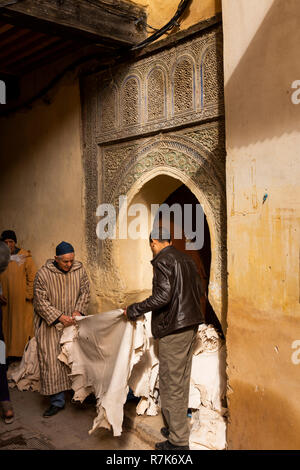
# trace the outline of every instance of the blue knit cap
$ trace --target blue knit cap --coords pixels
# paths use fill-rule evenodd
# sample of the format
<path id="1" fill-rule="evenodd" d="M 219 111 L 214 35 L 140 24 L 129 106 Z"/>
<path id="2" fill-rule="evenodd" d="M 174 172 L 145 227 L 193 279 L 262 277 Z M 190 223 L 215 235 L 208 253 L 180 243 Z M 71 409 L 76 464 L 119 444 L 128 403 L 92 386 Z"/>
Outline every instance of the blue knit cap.
<path id="1" fill-rule="evenodd" d="M 62 241 L 58 246 L 57 244 L 56 251 L 56 256 L 58 256 L 74 252 L 74 250 L 73 246 L 69 243 Z"/>

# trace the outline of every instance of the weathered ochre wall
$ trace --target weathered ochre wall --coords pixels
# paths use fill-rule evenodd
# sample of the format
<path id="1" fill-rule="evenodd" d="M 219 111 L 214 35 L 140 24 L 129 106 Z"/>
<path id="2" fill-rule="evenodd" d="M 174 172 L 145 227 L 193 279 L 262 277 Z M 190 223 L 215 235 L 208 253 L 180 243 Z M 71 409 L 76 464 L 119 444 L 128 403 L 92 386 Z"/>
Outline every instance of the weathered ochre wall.
<path id="1" fill-rule="evenodd" d="M 154 28 L 159 29 L 169 22 L 176 12 L 180 2 L 180 0 L 130 0 L 134 3 L 145 7 L 147 12 L 147 23 Z M 201 21 L 205 20 L 214 16 L 221 11 L 221 0 L 192 0 L 191 4 L 186 10 L 180 21 L 180 30 L 183 30 Z M 151 30 L 149 30 L 149 34 L 151 34 Z"/>
<path id="2" fill-rule="evenodd" d="M 227 154 L 228 266 L 228 278 L 229 292 L 227 341 L 229 389 L 228 394 L 230 418 L 228 430 L 228 444 L 230 449 L 300 449 L 300 390 L 298 354 L 292 347 L 294 341 L 300 339 L 299 319 L 300 309 L 299 296 L 300 182 L 300 105 L 291 104 L 292 82 L 300 78 L 299 46 L 300 36 L 299 24 L 300 4 L 298 0 L 223 0 L 223 13 L 225 85 L 225 107 Z"/>
<path id="3" fill-rule="evenodd" d="M 0 142 L 1 162 L 0 185 L 0 231 L 7 228 L 16 230 L 19 245 L 32 251 L 35 262 L 40 267 L 46 259 L 53 256 L 57 244 L 64 239 L 75 246 L 77 259 L 85 260 L 84 241 L 83 183 L 80 138 L 80 102 L 78 82 L 66 78 L 54 92 L 49 106 L 41 102 L 35 104 L 32 110 L 19 112 L 7 118 L 2 118 L 0 122 Z"/>

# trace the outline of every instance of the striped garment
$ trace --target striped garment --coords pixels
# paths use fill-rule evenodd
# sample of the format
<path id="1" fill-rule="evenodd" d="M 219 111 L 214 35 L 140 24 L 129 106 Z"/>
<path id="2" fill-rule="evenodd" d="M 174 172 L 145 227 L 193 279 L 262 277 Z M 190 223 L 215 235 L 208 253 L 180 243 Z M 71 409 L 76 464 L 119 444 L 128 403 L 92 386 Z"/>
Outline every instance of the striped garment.
<path id="1" fill-rule="evenodd" d="M 86 315 L 90 297 L 89 281 L 85 270 L 81 262 L 75 260 L 69 272 L 64 273 L 55 267 L 51 258 L 45 264 L 37 273 L 34 282 L 34 324 L 40 370 L 41 388 L 42 395 L 51 395 L 71 388 L 71 382 L 68 376 L 69 371 L 68 367 L 56 358 L 61 353 L 60 340 L 63 328 L 61 323 L 53 324 L 62 314 L 72 316 L 73 311 L 78 311 Z"/>

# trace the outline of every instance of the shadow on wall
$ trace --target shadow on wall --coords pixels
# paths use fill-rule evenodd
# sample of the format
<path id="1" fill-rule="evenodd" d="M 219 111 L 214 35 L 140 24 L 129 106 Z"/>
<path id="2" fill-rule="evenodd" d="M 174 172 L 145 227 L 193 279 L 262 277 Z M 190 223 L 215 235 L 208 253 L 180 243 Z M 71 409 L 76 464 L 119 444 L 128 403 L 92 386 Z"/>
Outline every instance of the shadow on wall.
<path id="1" fill-rule="evenodd" d="M 295 131 L 300 131 L 300 105 L 292 104 L 291 97 L 295 90 L 290 87 L 293 81 L 300 79 L 299 45 L 300 41 L 300 0 L 275 0 L 237 66 L 225 86 L 225 106 L 230 125 L 230 147 L 240 147 L 280 136 Z M 226 53 L 230 55 L 230 50 Z"/>

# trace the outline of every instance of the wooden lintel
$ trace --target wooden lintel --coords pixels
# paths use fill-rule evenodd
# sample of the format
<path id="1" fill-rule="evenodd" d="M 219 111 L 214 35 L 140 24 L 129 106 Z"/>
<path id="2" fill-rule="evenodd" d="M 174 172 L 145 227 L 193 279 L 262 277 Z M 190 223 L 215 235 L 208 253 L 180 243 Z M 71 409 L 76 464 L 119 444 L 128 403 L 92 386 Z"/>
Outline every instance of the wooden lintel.
<path id="1" fill-rule="evenodd" d="M 145 27 L 140 21 L 145 21 L 146 17 L 144 9 L 123 0 L 23 0 L 20 2 L 1 8 L 0 13 L 3 19 L 14 21 L 22 20 L 23 27 L 40 24 L 42 28 L 45 26 L 48 33 L 52 26 L 55 34 L 58 30 L 72 33 L 73 38 L 75 34 L 79 38 L 85 38 L 93 42 L 106 43 L 115 43 L 116 46 L 128 46 L 136 44 L 145 39 L 146 35 Z"/>

